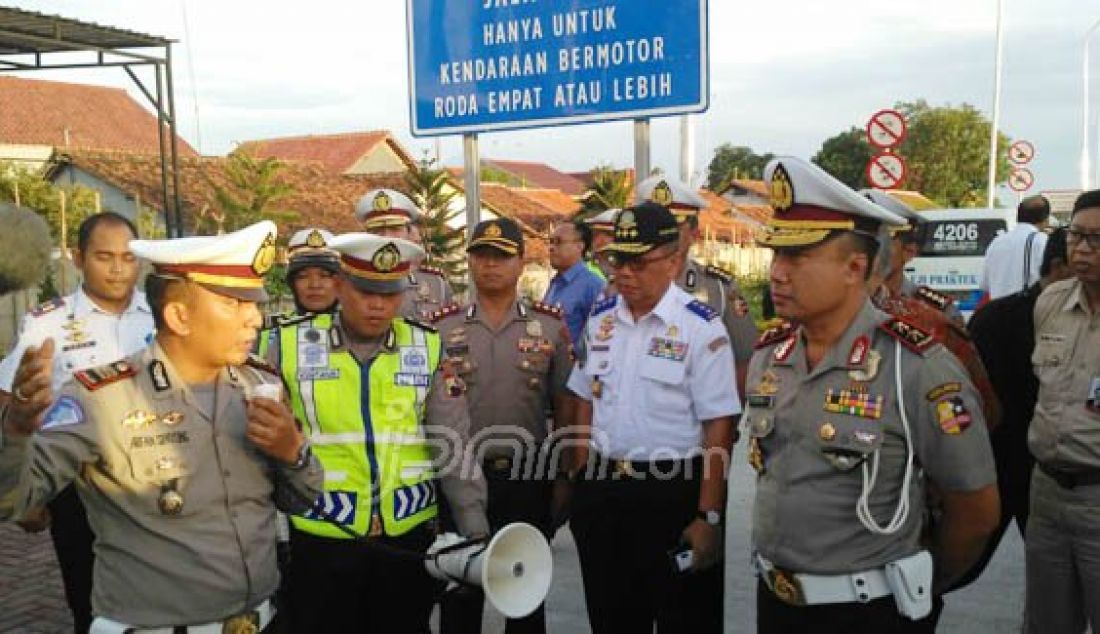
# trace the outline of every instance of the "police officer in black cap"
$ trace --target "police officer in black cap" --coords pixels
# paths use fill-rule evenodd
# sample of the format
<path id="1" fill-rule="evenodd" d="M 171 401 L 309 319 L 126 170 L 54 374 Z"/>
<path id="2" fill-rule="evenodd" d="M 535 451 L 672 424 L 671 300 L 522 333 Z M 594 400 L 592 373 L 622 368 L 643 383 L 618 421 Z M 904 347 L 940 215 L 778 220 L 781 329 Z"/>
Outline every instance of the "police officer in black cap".
<path id="1" fill-rule="evenodd" d="M 680 269 L 679 227 L 670 210 L 648 202 L 625 210 L 616 217 L 614 241 L 604 249 L 615 272 L 618 294 L 596 303 L 584 332 L 584 354 L 569 377 L 568 388 L 580 398 L 575 421 L 580 436 L 570 477 L 574 482 L 571 528 L 578 546 L 590 623 L 595 633 L 652 631 L 656 622 L 659 632 L 722 632 L 724 528 L 728 459 L 741 406 L 735 387 L 733 350 L 718 313 L 673 283 Z"/>

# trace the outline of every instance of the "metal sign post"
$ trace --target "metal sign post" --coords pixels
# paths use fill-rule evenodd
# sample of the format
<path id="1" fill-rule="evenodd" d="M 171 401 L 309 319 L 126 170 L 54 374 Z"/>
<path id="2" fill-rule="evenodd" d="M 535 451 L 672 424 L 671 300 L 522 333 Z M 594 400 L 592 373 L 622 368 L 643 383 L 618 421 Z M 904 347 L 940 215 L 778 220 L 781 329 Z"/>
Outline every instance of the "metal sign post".
<path id="1" fill-rule="evenodd" d="M 466 213 L 466 231 L 467 245 L 472 240 L 473 230 L 480 221 L 480 171 L 479 139 L 476 133 L 463 134 L 464 178 Z M 467 284 L 466 289 L 467 301 L 472 302 L 476 299 L 476 289 L 470 277 L 469 269 L 467 267 L 466 280 Z"/>
<path id="2" fill-rule="evenodd" d="M 636 119 L 633 127 L 634 145 L 634 156 L 635 178 L 634 187 L 636 204 L 640 202 L 636 184 L 650 175 L 650 121 L 646 119 Z"/>

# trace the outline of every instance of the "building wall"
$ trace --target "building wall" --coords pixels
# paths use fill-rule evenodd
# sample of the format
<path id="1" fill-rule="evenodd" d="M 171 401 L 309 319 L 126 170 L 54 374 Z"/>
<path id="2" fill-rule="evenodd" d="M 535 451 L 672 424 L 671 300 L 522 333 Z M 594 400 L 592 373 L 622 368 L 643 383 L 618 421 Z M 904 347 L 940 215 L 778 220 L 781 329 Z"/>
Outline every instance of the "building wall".
<path id="1" fill-rule="evenodd" d="M 0 144 L 0 161 L 11 161 L 17 165 L 33 169 L 39 169 L 43 167 L 50 157 L 53 151 L 52 146 L 36 145 Z"/>
<path id="2" fill-rule="evenodd" d="M 380 143 L 375 149 L 364 156 L 354 165 L 344 173 L 348 174 L 369 174 L 403 172 L 409 168 L 388 143 Z"/>
<path id="3" fill-rule="evenodd" d="M 66 165 L 55 174 L 53 180 L 54 184 L 66 186 L 81 185 L 100 192 L 100 203 L 102 211 L 114 211 L 136 222 L 137 215 L 137 202 L 133 197 L 122 190 L 90 173 L 70 165 Z"/>

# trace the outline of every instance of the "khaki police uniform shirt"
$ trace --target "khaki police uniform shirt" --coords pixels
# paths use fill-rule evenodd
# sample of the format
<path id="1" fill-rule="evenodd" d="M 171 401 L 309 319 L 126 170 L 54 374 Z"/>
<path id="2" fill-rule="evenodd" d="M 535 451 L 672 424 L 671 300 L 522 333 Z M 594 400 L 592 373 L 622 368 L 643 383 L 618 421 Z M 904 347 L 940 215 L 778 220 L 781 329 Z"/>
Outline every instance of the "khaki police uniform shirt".
<path id="1" fill-rule="evenodd" d="M 1084 289 L 1078 280 L 1073 279 L 1050 284 L 1038 298 L 1034 309 L 1036 344 L 1031 360 L 1039 383 L 1038 399 L 1029 432 L 1029 448 L 1038 461 L 1054 468 L 1074 472 L 1100 469 L 1100 311 L 1090 310 Z"/>
<path id="2" fill-rule="evenodd" d="M 744 424 L 750 436 L 749 458 L 758 472 L 753 521 L 754 549 L 778 567 L 797 573 L 838 574 L 871 570 L 919 551 L 925 494 L 921 480 L 911 485 L 908 520 L 897 533 L 887 536 L 874 534 L 861 524 L 855 510 L 862 490 L 863 464 L 870 466 L 874 451 L 880 451 L 879 473 L 868 503 L 878 524 L 883 527 L 893 518 L 905 469 L 907 442 L 900 414 L 895 362 L 900 352 L 903 395 L 917 466 L 944 491 L 974 491 L 996 482 L 994 464 L 978 396 L 955 357 L 923 333 L 904 328 L 920 352 L 908 348 L 882 328 L 889 318 L 868 301 L 837 343 L 812 370 L 808 370 L 803 338 L 796 328 L 766 333 L 750 364 Z"/>
<path id="3" fill-rule="evenodd" d="M 466 536 L 489 534 L 489 527 L 485 513 L 487 506 L 487 489 L 479 464 L 474 464 L 469 457 L 470 422 L 465 395 L 465 387 L 460 380 L 456 383 L 443 373 L 443 363 L 434 370 L 426 399 L 424 429 L 432 456 L 436 463 L 438 481 L 453 514 L 459 531 Z M 402 354 L 392 329 L 378 339 L 359 341 L 353 340 L 341 324 L 339 310 L 333 318 L 332 332 L 319 338 L 319 344 L 325 346 L 325 355 L 350 350 L 365 371 L 372 359 L 381 354 Z M 280 338 L 276 329 L 269 339 L 266 360 L 279 368 L 281 353 Z M 411 322 L 411 327 L 423 329 L 428 328 L 417 322 Z M 359 403 L 349 403 L 348 407 L 358 410 Z M 373 397 L 385 399 L 385 395 L 372 392 Z M 329 379 L 315 380 L 340 380 L 339 375 Z M 318 421 L 320 429 L 324 427 L 324 421 Z M 448 389 L 448 384 L 456 386 L 454 390 Z M 293 382 L 289 389 L 297 389 Z"/>
<path id="4" fill-rule="evenodd" d="M 0 439 L 0 517 L 10 519 L 49 500 L 74 481 L 96 536 L 92 599 L 93 613 L 130 625 L 147 627 L 200 624 L 224 619 L 257 606 L 275 592 L 279 578 L 276 562 L 276 507 L 289 512 L 307 510 L 320 493 L 324 474 L 316 459 L 298 471 L 264 455 L 246 439 L 245 393 L 253 385 L 278 381 L 277 376 L 246 366 L 223 370 L 216 383 L 216 412 L 205 411 L 156 343 L 121 362 L 87 371 L 84 377 L 100 385 L 90 390 L 78 380 L 68 382 L 47 414 L 43 428 L 31 437 L 12 437 Z M 163 489 L 174 485 L 184 504 L 178 514 L 170 515 L 159 510 Z"/>
<path id="5" fill-rule="evenodd" d="M 514 450 L 518 446 L 536 450 L 547 436 L 547 411 L 553 409 L 554 399 L 564 388 L 573 364 L 567 331 L 558 309 L 518 300 L 513 303 L 502 324 L 495 328 L 487 322 L 480 304 L 447 307 L 434 320 L 440 332 L 444 352 L 466 384 L 471 424 L 471 436 L 478 445 L 477 454 L 480 458 L 519 457 Z"/>
<path id="6" fill-rule="evenodd" d="M 592 403 L 592 445 L 600 454 L 613 459 L 648 460 L 684 459 L 701 453 L 704 421 L 739 415 L 741 407 L 734 380 L 734 361 L 727 334 L 712 308 L 695 299 L 672 283 L 652 312 L 636 320 L 620 294 L 597 302 L 586 325 L 584 355 L 571 372 L 567 387 L 581 398 Z"/>
<path id="7" fill-rule="evenodd" d="M 434 312 L 452 303 L 453 291 L 443 272 L 439 269 L 427 266 L 420 266 L 408 274 L 408 285 L 404 293 L 403 301 L 399 311 L 400 315 L 417 319 L 428 319 Z"/>
<path id="8" fill-rule="evenodd" d="M 707 267 L 689 258 L 685 264 L 676 283 L 689 294 L 700 301 L 712 307 L 720 316 L 723 324 L 733 344 L 733 351 L 736 359 L 745 360 L 751 358 L 758 333 L 747 304 L 735 280 L 727 274 L 713 267 Z"/>

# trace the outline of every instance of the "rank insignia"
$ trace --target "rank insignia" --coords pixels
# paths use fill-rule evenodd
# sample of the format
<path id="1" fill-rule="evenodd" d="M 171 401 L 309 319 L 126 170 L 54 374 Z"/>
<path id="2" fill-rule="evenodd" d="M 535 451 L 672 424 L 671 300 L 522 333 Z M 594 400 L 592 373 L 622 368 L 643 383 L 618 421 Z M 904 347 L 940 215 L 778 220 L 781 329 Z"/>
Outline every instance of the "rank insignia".
<path id="1" fill-rule="evenodd" d="M 849 354 L 848 361 L 848 366 L 862 366 L 870 348 L 870 341 L 868 337 L 864 335 L 857 338 L 854 342 Z"/>
<path id="2" fill-rule="evenodd" d="M 131 429 L 139 429 L 150 425 L 157 420 L 156 416 L 148 412 L 141 410 L 135 410 L 127 414 L 122 421 L 123 427 Z"/>
<path id="3" fill-rule="evenodd" d="M 651 339 L 647 355 L 677 361 L 683 361 L 686 356 L 688 345 L 686 342 L 673 340 L 660 337 L 655 337 Z"/>
<path id="4" fill-rule="evenodd" d="M 789 357 L 795 346 L 797 339 L 792 337 L 785 340 L 774 348 L 774 359 L 781 362 L 786 360 Z"/>
<path id="5" fill-rule="evenodd" d="M 779 381 L 775 373 L 768 369 L 763 375 L 760 382 L 756 388 L 755 393 L 761 395 L 775 395 L 779 389 Z"/>
<path id="6" fill-rule="evenodd" d="M 828 389 L 826 396 L 824 410 L 828 412 L 852 415 L 864 418 L 877 419 L 881 418 L 884 400 L 883 396 L 872 396 L 868 393 L 857 390 L 846 389 L 838 390 Z"/>
<path id="7" fill-rule="evenodd" d="M 950 435 L 959 435 L 968 428 L 972 422 L 972 417 L 966 408 L 961 398 L 957 397 L 950 397 L 940 401 L 936 404 L 935 409 L 938 424 L 943 432 Z"/>
<path id="8" fill-rule="evenodd" d="M 127 361 L 118 361 L 107 365 L 81 371 L 74 373 L 74 377 L 89 391 L 94 391 L 105 386 L 136 375 L 136 371 Z"/>

